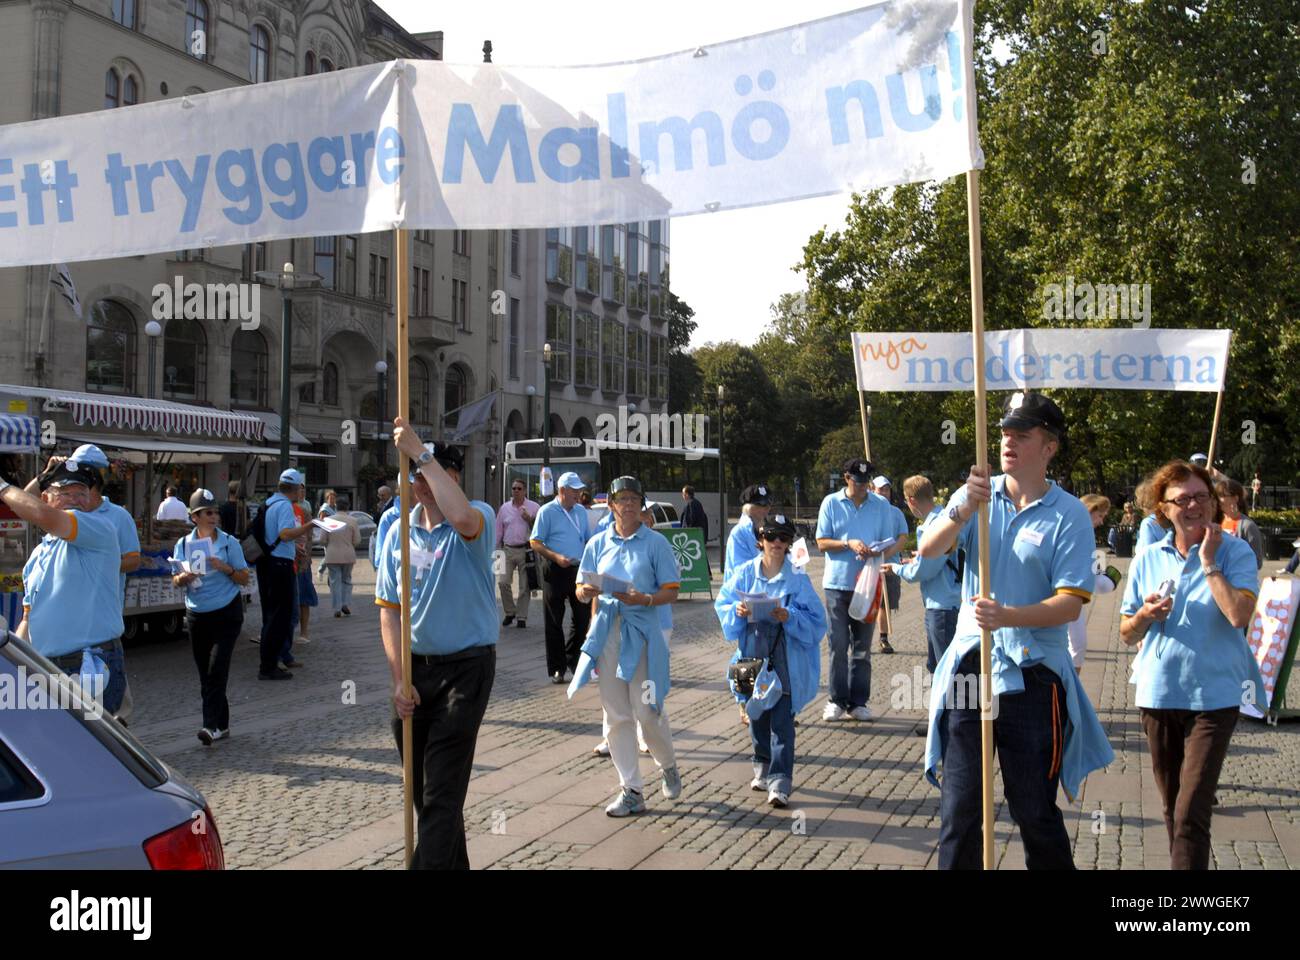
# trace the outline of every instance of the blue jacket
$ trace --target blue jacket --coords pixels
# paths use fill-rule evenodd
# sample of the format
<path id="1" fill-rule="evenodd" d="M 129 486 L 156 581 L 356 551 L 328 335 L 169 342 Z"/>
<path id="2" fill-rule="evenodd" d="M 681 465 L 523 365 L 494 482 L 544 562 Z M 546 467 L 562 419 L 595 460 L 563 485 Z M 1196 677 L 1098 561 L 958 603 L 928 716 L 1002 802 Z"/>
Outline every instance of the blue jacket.
<path id="1" fill-rule="evenodd" d="M 779 597 L 790 615 L 784 627 L 792 712 L 796 713 L 816 697 L 820 678 L 820 645 L 827 629 L 825 609 L 809 577 L 798 574 L 787 557 L 778 576 L 769 580 L 763 577 L 761 556 L 738 567 L 730 573 L 714 604 L 725 637 L 738 645 L 731 660 L 765 654 L 770 648 L 770 640 L 759 636 L 760 628 L 768 628 L 768 623 L 758 624 L 737 616 L 734 611 L 742 593 L 761 593 Z"/>

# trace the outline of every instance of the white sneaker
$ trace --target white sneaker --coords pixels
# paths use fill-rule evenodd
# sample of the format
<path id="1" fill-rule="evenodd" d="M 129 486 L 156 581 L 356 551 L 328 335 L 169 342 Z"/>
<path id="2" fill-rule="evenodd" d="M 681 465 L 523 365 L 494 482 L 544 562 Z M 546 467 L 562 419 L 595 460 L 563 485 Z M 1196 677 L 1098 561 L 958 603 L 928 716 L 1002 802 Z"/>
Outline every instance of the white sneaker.
<path id="1" fill-rule="evenodd" d="M 228 738 L 230 734 L 228 728 L 224 729 L 212 729 L 211 734 L 212 740 L 215 741 Z"/>
<path id="2" fill-rule="evenodd" d="M 642 794 L 627 788 L 623 788 L 618 799 L 604 808 L 606 815 L 611 817 L 618 818 L 626 817 L 632 814 L 645 812 L 646 808 Z"/>
<path id="3" fill-rule="evenodd" d="M 592 749 L 594 754 L 601 757 L 608 757 L 611 755 L 609 745 L 607 740 L 603 740 Z"/>
<path id="4" fill-rule="evenodd" d="M 663 777 L 661 790 L 663 795 L 666 799 L 673 800 L 680 796 L 682 788 L 682 784 L 679 772 L 676 766 L 663 769 Z"/>
<path id="5" fill-rule="evenodd" d="M 750 787 L 752 791 L 760 792 L 768 790 L 768 781 L 766 777 L 755 776 L 751 781 Z"/>
<path id="6" fill-rule="evenodd" d="M 864 706 L 855 707 L 849 712 L 849 716 L 854 720 L 861 721 L 869 721 L 874 718 L 868 706 Z"/>
<path id="7" fill-rule="evenodd" d="M 843 721 L 847 716 L 846 711 L 838 705 L 830 701 L 825 707 L 822 718 L 825 721 L 830 722 Z"/>
<path id="8" fill-rule="evenodd" d="M 768 800 L 769 805 L 776 808 L 785 808 L 788 804 L 788 795 L 776 788 L 769 789 Z"/>

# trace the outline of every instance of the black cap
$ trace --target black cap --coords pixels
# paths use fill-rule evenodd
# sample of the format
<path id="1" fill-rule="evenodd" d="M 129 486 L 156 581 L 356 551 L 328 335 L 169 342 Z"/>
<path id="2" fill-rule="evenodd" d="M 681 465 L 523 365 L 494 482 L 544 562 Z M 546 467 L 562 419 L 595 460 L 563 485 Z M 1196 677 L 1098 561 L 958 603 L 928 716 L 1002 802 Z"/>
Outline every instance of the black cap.
<path id="1" fill-rule="evenodd" d="M 1060 439 L 1066 432 L 1066 421 L 1063 413 L 1054 402 L 1042 394 L 1017 392 L 1010 397 L 1004 408 L 1004 415 L 1000 423 L 1001 427 L 1015 429 L 1031 429 L 1035 427 L 1042 427 Z"/>
<path id="2" fill-rule="evenodd" d="M 841 472 L 849 475 L 859 482 L 867 484 L 871 481 L 875 468 L 871 461 L 858 457 L 850 459 L 844 463 Z"/>
<path id="3" fill-rule="evenodd" d="M 632 476 L 625 475 L 616 478 L 611 482 L 609 490 L 609 499 L 611 503 L 616 495 L 621 492 L 628 491 L 633 492 L 641 496 L 642 504 L 646 503 L 644 492 L 638 479 Z"/>
<path id="4" fill-rule="evenodd" d="M 758 530 L 759 538 L 765 538 L 771 534 L 778 534 L 787 535 L 793 541 L 797 532 L 794 525 L 784 514 L 769 513 Z"/>
<path id="5" fill-rule="evenodd" d="M 771 500 L 769 487 L 765 483 L 761 482 L 756 484 L 752 484 L 743 490 L 741 496 L 741 500 L 742 504 L 751 504 L 761 506 L 765 506 L 770 505 Z"/>
<path id="6" fill-rule="evenodd" d="M 43 491 L 56 484 L 75 483 L 83 484 L 90 488 L 96 488 L 102 485 L 102 477 L 97 469 L 88 464 L 69 460 L 65 460 L 42 473 L 39 479 L 39 488 Z"/>

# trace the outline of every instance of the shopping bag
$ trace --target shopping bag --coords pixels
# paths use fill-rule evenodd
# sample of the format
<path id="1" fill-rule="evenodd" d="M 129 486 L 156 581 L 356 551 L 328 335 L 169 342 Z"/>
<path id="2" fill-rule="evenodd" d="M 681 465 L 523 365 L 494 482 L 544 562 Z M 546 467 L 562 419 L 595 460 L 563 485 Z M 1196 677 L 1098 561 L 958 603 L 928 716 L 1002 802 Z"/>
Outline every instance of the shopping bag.
<path id="1" fill-rule="evenodd" d="M 873 556 L 867 560 L 857 579 L 849 608 L 849 617 L 867 622 L 873 622 L 872 608 L 876 606 L 877 596 L 881 582 L 881 560 L 879 556 Z"/>

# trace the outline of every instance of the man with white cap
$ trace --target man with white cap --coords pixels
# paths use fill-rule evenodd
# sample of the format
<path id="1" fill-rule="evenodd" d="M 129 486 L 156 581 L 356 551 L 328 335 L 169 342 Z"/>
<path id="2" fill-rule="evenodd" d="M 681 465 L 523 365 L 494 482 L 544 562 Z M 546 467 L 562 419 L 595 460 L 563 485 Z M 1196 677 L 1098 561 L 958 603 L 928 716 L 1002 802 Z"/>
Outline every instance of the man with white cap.
<path id="1" fill-rule="evenodd" d="M 889 479 L 882 474 L 873 479 L 873 491 L 889 503 L 894 519 L 894 528 L 892 534 L 900 544 L 909 531 L 905 517 L 901 510 L 892 503 L 891 485 Z M 891 564 L 887 564 L 882 567 L 885 585 L 885 598 L 890 612 L 898 612 L 901 596 L 901 580 Z M 889 619 L 882 619 L 882 630 L 880 638 L 881 651 L 887 655 L 896 652 L 889 642 Z"/>
<path id="2" fill-rule="evenodd" d="M 539 558 L 543 583 L 543 598 L 547 671 L 553 683 L 564 684 L 566 671 L 575 671 L 591 617 L 590 604 L 578 599 L 575 592 L 579 564 L 589 536 L 589 526 L 586 510 L 579 502 L 579 492 L 586 486 L 576 472 L 565 472 L 558 480 L 556 497 L 538 509 L 529 544 Z M 572 612 L 572 625 L 567 644 L 563 632 L 564 609 L 567 602 Z"/>
<path id="3" fill-rule="evenodd" d="M 296 549 L 294 541 L 310 533 L 313 528 L 311 521 L 299 526 L 292 504 L 303 497 L 305 490 L 305 479 L 300 471 L 290 468 L 280 474 L 277 492 L 268 499 L 254 527 L 263 526 L 264 543 L 268 548 L 256 563 L 259 595 L 263 617 L 261 640 L 259 680 L 285 680 L 293 675 L 278 665 L 282 655 L 287 656 L 292 641 L 293 608 L 297 601 L 294 565 Z"/>

